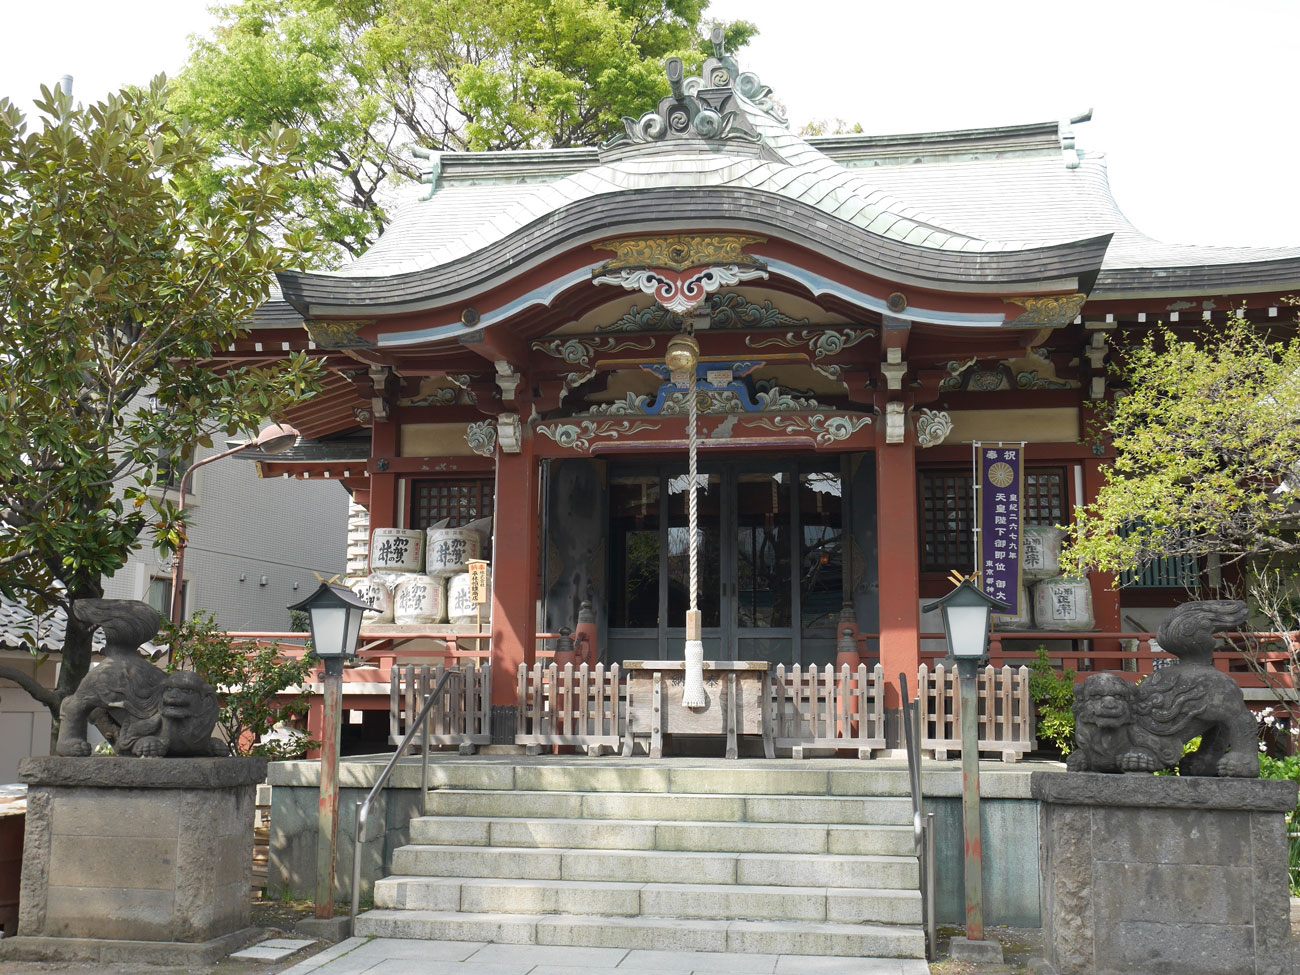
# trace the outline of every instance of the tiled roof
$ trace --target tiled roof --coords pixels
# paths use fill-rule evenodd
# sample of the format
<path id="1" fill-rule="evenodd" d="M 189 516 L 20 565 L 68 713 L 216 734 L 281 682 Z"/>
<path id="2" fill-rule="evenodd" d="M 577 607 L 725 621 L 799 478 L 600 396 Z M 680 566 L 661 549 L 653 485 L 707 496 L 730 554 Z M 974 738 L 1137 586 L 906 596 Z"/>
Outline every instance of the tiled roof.
<path id="1" fill-rule="evenodd" d="M 34 635 L 40 652 L 61 652 L 65 636 L 66 617 L 62 608 L 55 608 L 37 618 L 26 607 L 9 599 L 0 592 L 0 646 L 12 649 L 29 649 L 30 645 L 23 638 L 28 635 Z M 96 629 L 93 639 L 94 645 L 98 650 L 104 643 L 102 632 Z"/>
<path id="2" fill-rule="evenodd" d="M 1239 280 L 1278 283 L 1300 278 L 1300 248 L 1210 247 L 1162 243 L 1143 234 L 1126 219 L 1111 195 L 1103 154 L 1078 153 L 1079 165 L 1068 168 L 1058 123 L 888 136 L 842 136 L 804 139 L 736 91 L 747 122 L 763 138 L 759 147 L 684 139 L 604 150 L 582 149 L 446 154 L 439 155 L 434 195 L 414 187 L 379 241 L 350 266 L 318 276 L 317 301 L 341 292 L 324 281 L 352 282 L 357 299 L 374 301 L 386 278 L 473 265 L 480 255 L 500 264 L 500 249 L 521 254 L 516 242 L 541 225 L 555 233 L 592 201 L 607 200 L 609 213 L 628 212 L 627 196 L 653 198 L 657 207 L 676 201 L 663 192 L 674 188 L 686 196 L 714 191 L 726 208 L 734 198 L 778 214 L 800 205 L 815 215 L 814 225 L 868 233 L 888 244 L 953 255 L 1005 255 L 1113 234 L 1093 295 L 1165 287 L 1206 287 L 1224 278 L 1226 269 L 1247 266 Z M 296 305 L 305 302 L 301 276 L 289 296 Z M 928 259 L 913 256 L 911 263 L 924 267 Z"/>

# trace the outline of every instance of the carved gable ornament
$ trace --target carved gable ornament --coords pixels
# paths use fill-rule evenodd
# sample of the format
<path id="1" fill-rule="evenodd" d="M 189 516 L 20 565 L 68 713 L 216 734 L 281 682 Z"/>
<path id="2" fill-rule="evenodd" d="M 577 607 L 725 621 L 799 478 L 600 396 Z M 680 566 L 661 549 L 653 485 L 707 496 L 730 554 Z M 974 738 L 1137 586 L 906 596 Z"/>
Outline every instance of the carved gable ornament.
<path id="1" fill-rule="evenodd" d="M 1023 313 L 1006 323 L 1016 327 L 1036 326 L 1064 326 L 1072 323 L 1078 316 L 1087 296 L 1081 293 L 1076 294 L 1035 297 L 1010 297 L 1003 299 L 1007 303 L 1017 305 L 1024 309 Z"/>
<path id="2" fill-rule="evenodd" d="M 303 325 L 311 340 L 321 350 L 338 350 L 376 347 L 375 343 L 359 335 L 360 330 L 375 323 L 374 319 L 350 320 L 318 320 L 308 319 L 303 321 Z"/>
<path id="3" fill-rule="evenodd" d="M 652 296 L 666 310 L 680 315 L 699 304 L 723 287 L 769 277 L 766 263 L 743 252 L 746 246 L 767 241 L 765 237 L 725 234 L 691 234 L 619 239 L 593 245 L 594 249 L 614 252 L 616 256 L 593 270 L 593 283 L 618 285 L 629 291 L 641 291 Z"/>

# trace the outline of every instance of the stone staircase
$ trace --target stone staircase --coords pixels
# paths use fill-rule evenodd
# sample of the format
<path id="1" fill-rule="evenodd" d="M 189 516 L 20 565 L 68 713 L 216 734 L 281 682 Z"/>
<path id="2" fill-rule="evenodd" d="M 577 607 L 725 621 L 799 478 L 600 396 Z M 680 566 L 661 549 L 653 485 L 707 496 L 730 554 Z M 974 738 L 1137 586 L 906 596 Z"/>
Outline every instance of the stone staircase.
<path id="1" fill-rule="evenodd" d="M 914 853 L 906 772 L 811 768 L 805 763 L 700 766 L 575 763 L 510 766 L 508 789 L 502 765 L 481 777 L 482 788 L 465 787 L 475 776 L 457 773 L 453 785 L 429 792 L 425 815 L 411 822 L 411 843 L 394 852 L 392 875 L 375 884 L 375 909 L 358 916 L 355 934 L 366 936 L 645 949 L 898 958 L 924 958 L 918 861 Z"/>

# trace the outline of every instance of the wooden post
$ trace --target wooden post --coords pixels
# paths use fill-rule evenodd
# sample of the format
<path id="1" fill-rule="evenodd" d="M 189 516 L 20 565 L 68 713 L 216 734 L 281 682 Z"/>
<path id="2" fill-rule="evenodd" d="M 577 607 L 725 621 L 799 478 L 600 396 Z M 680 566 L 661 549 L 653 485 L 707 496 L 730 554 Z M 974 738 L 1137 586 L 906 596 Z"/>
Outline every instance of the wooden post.
<path id="1" fill-rule="evenodd" d="M 960 659 L 957 664 L 959 672 L 961 719 L 963 787 L 962 800 L 965 861 L 965 892 L 966 938 L 971 941 L 984 941 L 982 898 L 982 837 L 980 817 L 980 792 L 978 734 L 978 688 L 977 663 Z"/>
<path id="2" fill-rule="evenodd" d="M 1121 599 L 1115 575 L 1094 570 L 1088 576 L 1096 628 L 1102 632 L 1119 633 L 1124 631 L 1121 609 Z M 1123 666 L 1119 639 L 1093 640 L 1093 659 L 1097 670 L 1121 670 Z M 1099 460 L 1084 461 L 1084 503 L 1094 502 L 1104 481 L 1103 468 L 1107 462 Z"/>
<path id="3" fill-rule="evenodd" d="M 909 428 L 907 443 L 886 445 L 881 423 L 877 441 L 879 572 L 880 661 L 885 677 L 885 707 L 889 720 L 891 747 L 898 746 L 902 698 L 896 675 L 902 673 L 916 674 L 920 660 L 919 564 L 917 526 L 918 511 L 915 448 Z"/>
<path id="4" fill-rule="evenodd" d="M 372 434 L 372 457 L 369 465 L 370 479 L 369 531 L 373 534 L 374 529 L 399 527 L 397 507 L 397 475 L 388 471 L 389 462 L 399 454 L 399 425 L 392 420 L 384 421 L 375 420 Z"/>
<path id="5" fill-rule="evenodd" d="M 519 667 L 522 663 L 533 664 L 536 656 L 536 585 L 538 558 L 538 521 L 537 474 L 531 433 L 526 431 L 518 454 L 497 453 L 494 530 L 490 660 L 495 741 L 513 742 L 515 701 L 513 690 Z"/>
<path id="6" fill-rule="evenodd" d="M 337 842 L 339 795 L 338 769 L 341 741 L 342 683 L 342 659 L 337 658 L 325 661 L 323 676 L 323 724 L 321 765 L 318 808 L 318 839 L 315 906 L 315 917 L 325 919 L 334 918 L 334 883 L 337 854 Z"/>

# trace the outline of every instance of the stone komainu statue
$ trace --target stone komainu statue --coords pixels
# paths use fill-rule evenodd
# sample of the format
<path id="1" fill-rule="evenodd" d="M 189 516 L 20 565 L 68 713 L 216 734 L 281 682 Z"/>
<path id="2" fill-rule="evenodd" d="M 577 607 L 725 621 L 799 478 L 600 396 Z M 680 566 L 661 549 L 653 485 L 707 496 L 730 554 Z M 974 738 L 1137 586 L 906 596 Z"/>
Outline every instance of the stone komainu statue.
<path id="1" fill-rule="evenodd" d="M 87 739 L 87 722 L 93 723 L 113 745 L 116 754 L 144 757 L 183 756 L 228 756 L 229 746 L 211 735 L 219 714 L 215 691 L 196 674 L 184 671 L 168 674 L 151 664 L 138 652 L 139 646 L 156 634 L 162 621 L 158 613 L 143 601 L 94 599 L 75 601 L 73 609 L 78 619 L 93 629 L 99 626 L 106 637 L 105 661 L 90 671 L 74 694 L 62 701 L 57 752 L 64 756 L 86 756 L 93 750 Z"/>
<path id="2" fill-rule="evenodd" d="M 1161 648 L 1179 657 L 1178 663 L 1157 671 L 1135 687 L 1114 674 L 1095 674 L 1075 690 L 1076 748 L 1066 762 L 1070 771 L 1151 772 L 1178 766 L 1183 776 L 1258 777 L 1256 723 L 1234 678 L 1213 668 L 1214 633 L 1239 628 L 1247 618 L 1246 604 L 1235 599 L 1191 602 L 1175 609 L 1159 628 L 1157 638 Z M 1195 752 L 1183 756 L 1184 744 L 1199 736 L 1202 742 Z"/>

